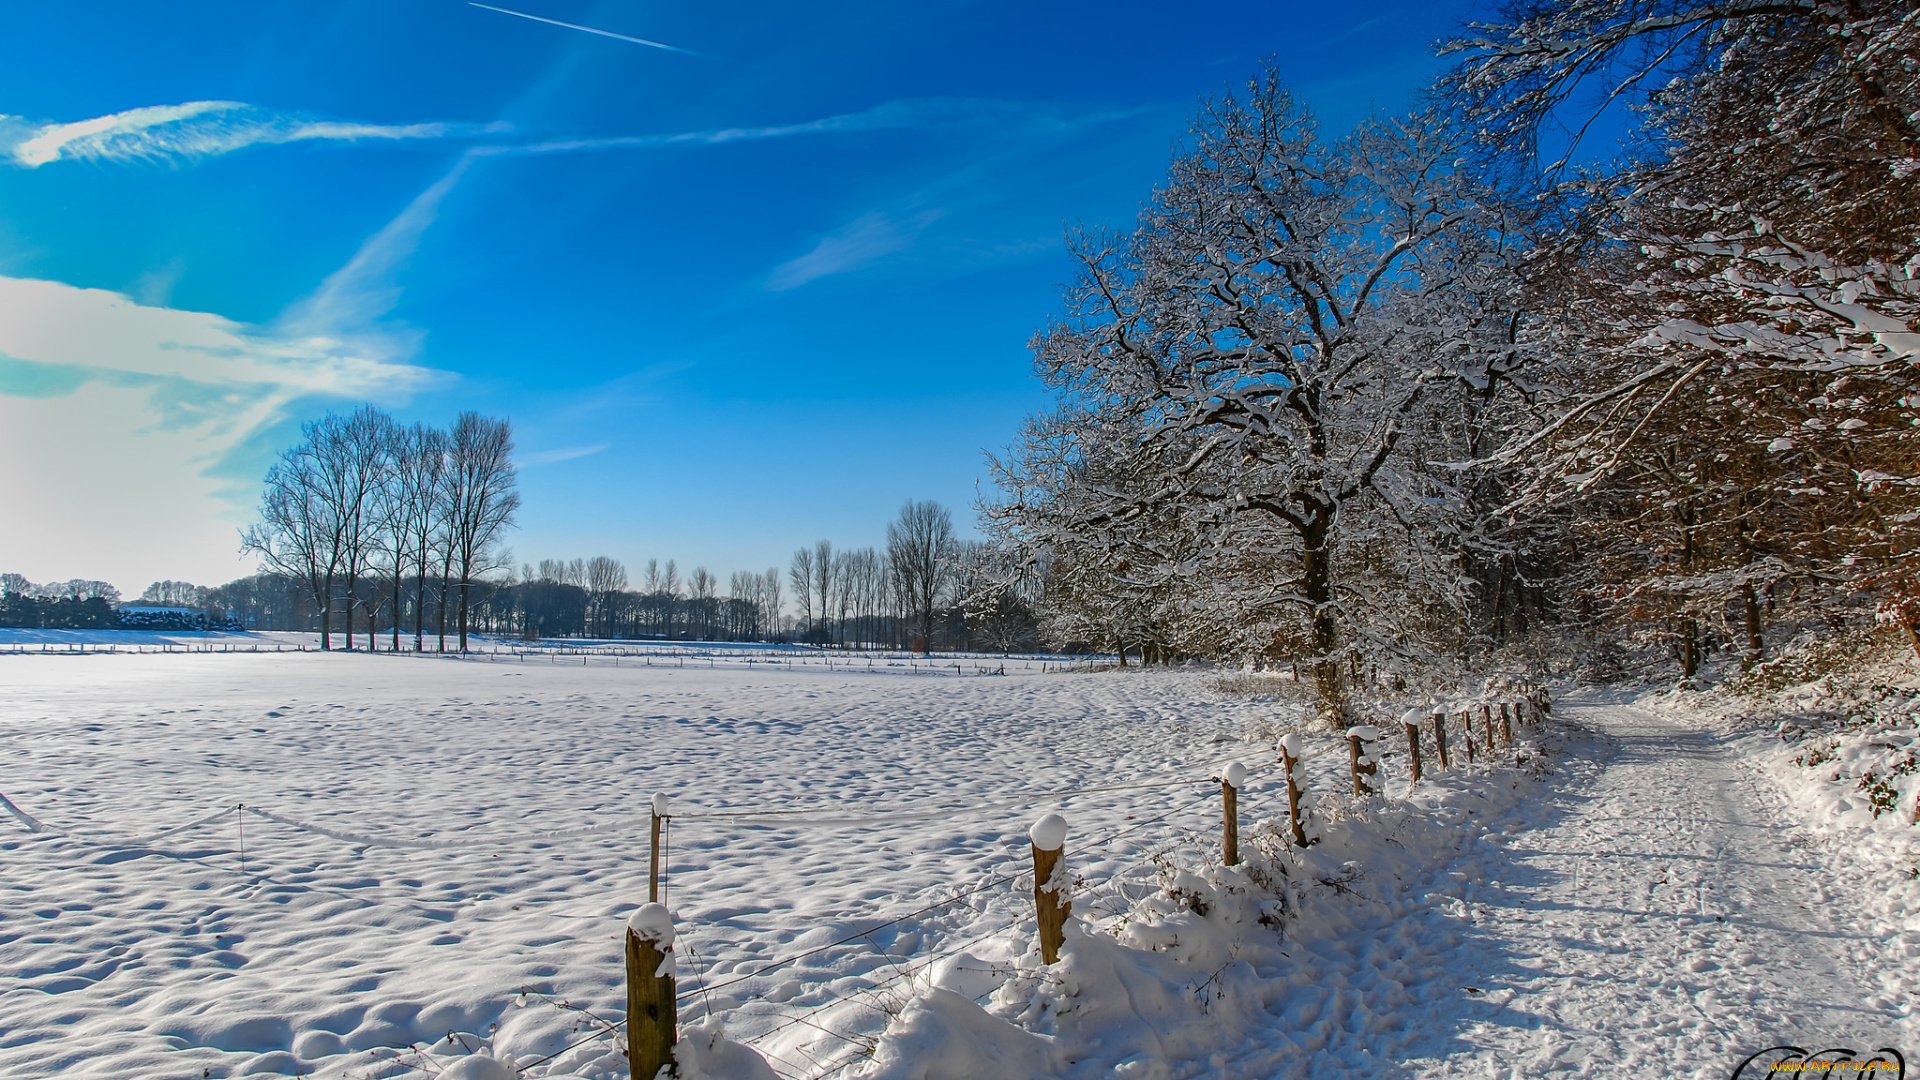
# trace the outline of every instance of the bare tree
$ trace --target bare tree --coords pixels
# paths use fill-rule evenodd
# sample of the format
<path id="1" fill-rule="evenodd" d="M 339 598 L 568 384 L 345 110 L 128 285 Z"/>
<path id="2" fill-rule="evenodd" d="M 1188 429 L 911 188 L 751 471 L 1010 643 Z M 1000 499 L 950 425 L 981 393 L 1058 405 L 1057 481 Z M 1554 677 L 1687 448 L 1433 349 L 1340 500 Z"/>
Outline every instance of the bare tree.
<path id="1" fill-rule="evenodd" d="M 796 550 L 791 560 L 788 572 L 788 579 L 793 588 L 796 603 L 798 607 L 796 614 L 802 624 L 802 639 L 813 637 L 813 584 L 815 577 L 815 557 L 813 548 L 802 547 Z"/>
<path id="2" fill-rule="evenodd" d="M 669 640 L 674 638 L 674 620 L 680 604 L 680 591 L 681 583 L 675 560 L 669 559 L 666 563 L 660 579 L 660 589 L 656 595 L 662 620 L 664 635 Z"/>
<path id="3" fill-rule="evenodd" d="M 257 554 L 269 569 L 305 583 L 319 616 L 322 650 L 331 650 L 331 601 L 335 576 L 340 572 L 342 525 L 336 513 L 336 501 L 327 495 L 328 478 L 309 438 L 283 453 L 267 473 L 258 522 L 243 533 L 242 549 Z"/>
<path id="4" fill-rule="evenodd" d="M 369 570 L 377 555 L 380 535 L 377 525 L 378 501 L 394 425 L 390 416 L 372 406 L 363 406 L 344 416 L 331 414 L 311 426 L 307 434 L 325 481 L 322 490 L 339 530 L 339 571 L 344 587 L 344 629 L 347 651 L 353 650 L 354 608 L 361 603 L 358 586 L 361 575 Z M 369 611 L 369 648 L 372 644 L 372 615 Z"/>
<path id="5" fill-rule="evenodd" d="M 780 616 L 782 604 L 780 598 L 780 567 L 766 567 L 766 573 L 760 576 L 762 587 L 760 594 L 766 604 L 766 631 L 770 637 L 780 633 Z"/>
<path id="6" fill-rule="evenodd" d="M 830 646 L 833 642 L 833 635 L 830 621 L 832 616 L 831 597 L 836 568 L 832 545 L 829 540 L 822 539 L 816 542 L 813 557 L 813 580 L 812 585 L 815 595 L 814 605 L 821 625 L 821 644 Z"/>
<path id="7" fill-rule="evenodd" d="M 718 581 L 703 565 L 693 570 L 688 579 L 688 595 L 690 612 L 689 631 L 693 631 L 692 621 L 697 618 L 700 622 L 698 637 L 702 640 L 711 640 L 713 636 L 714 612 Z"/>
<path id="8" fill-rule="evenodd" d="M 423 453 L 430 445 L 427 429 L 417 424 L 409 428 L 391 427 L 387 434 L 391 441 L 382 463 L 383 470 L 376 493 L 374 517 L 379 549 L 388 579 L 392 615 L 390 649 L 399 652 L 404 580 L 409 568 L 424 579 L 425 562 L 413 542 L 432 506 L 431 487 L 423 488 Z"/>
<path id="9" fill-rule="evenodd" d="M 449 450 L 447 433 L 417 424 L 410 429 L 404 444 L 396 482 L 403 500 L 415 507 L 409 516 L 406 540 L 415 576 L 414 615 L 414 646 L 416 652 L 423 652 L 427 578 L 448 536 L 446 511 L 450 508 L 443 491 L 447 476 Z M 444 618 L 442 624 L 442 648 L 444 644 Z"/>
<path id="10" fill-rule="evenodd" d="M 499 543 L 512 524 L 519 506 L 510 422 L 467 412 L 458 417 L 449 435 L 449 464 L 445 495 L 448 510 L 450 566 L 461 590 L 458 622 L 460 651 L 468 649 L 471 586 L 479 575 L 506 564 Z"/>
<path id="11" fill-rule="evenodd" d="M 585 586 L 590 594 L 594 624 L 594 633 L 605 637 L 610 631 L 612 606 L 617 595 L 628 587 L 627 571 L 620 561 L 607 556 L 597 556 L 587 561 L 585 568 Z"/>
<path id="12" fill-rule="evenodd" d="M 951 561 L 956 549 L 950 511 L 934 501 L 910 501 L 903 506 L 897 519 L 888 528 L 888 558 L 911 620 L 912 632 L 918 637 L 923 653 L 930 654 L 936 625 L 936 613 L 945 596 L 952 571 Z"/>

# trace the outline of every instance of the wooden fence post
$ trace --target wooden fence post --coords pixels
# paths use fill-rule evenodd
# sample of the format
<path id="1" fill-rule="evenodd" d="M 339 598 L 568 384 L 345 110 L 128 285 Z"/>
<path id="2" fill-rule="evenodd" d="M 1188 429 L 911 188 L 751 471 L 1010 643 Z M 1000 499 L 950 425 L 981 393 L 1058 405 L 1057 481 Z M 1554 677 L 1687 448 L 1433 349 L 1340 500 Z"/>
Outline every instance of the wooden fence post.
<path id="1" fill-rule="evenodd" d="M 1374 755 L 1374 744 L 1380 733 L 1378 728 L 1366 724 L 1348 728 L 1349 753 L 1354 795 L 1361 797 L 1370 796 L 1377 793 L 1376 777 L 1378 768 L 1377 759 Z"/>
<path id="2" fill-rule="evenodd" d="M 1411 779 L 1413 784 L 1419 783 L 1422 778 L 1422 767 L 1419 735 L 1418 710 L 1409 710 L 1402 718 L 1401 722 L 1408 742 Z"/>
<path id="3" fill-rule="evenodd" d="M 1510 747 L 1514 745 L 1515 739 L 1509 712 L 1508 702 L 1503 701 L 1500 706 L 1500 712 L 1503 740 L 1506 745 Z M 1513 711 L 1518 712 L 1517 703 Z"/>
<path id="4" fill-rule="evenodd" d="M 1286 778 L 1290 821 L 1294 844 L 1299 847 L 1310 846 L 1312 842 L 1305 833 L 1302 802 L 1304 791 L 1304 779 L 1298 771 L 1301 742 L 1298 735 L 1289 733 L 1280 740 L 1283 768 Z"/>
<path id="5" fill-rule="evenodd" d="M 1473 764 L 1475 760 L 1475 746 L 1471 713 L 1470 708 L 1461 711 L 1462 721 L 1462 731 L 1468 764 Z"/>
<path id="6" fill-rule="evenodd" d="M 1490 703 L 1482 702 L 1481 708 L 1485 738 L 1484 746 L 1487 756 L 1491 759 L 1494 755 L 1494 750 L 1497 744 L 1493 725 L 1492 710 Z"/>
<path id="7" fill-rule="evenodd" d="M 626 943 L 627 1007 L 627 1041 L 631 1075 L 638 1080 L 654 1080 L 663 1069 L 676 1070 L 673 1047 L 677 1040 L 677 1018 L 672 919 L 664 905 L 651 902 L 637 910 L 629 921 Z"/>
<path id="8" fill-rule="evenodd" d="M 1237 793 L 1245 782 L 1248 772 L 1242 763 L 1236 761 L 1229 764 L 1225 770 L 1222 783 L 1224 827 L 1223 838 L 1223 865 L 1232 866 L 1239 864 L 1238 835 Z"/>
<path id="9" fill-rule="evenodd" d="M 1447 769 L 1452 766 L 1447 744 L 1445 724 L 1446 720 L 1446 712 L 1444 707 L 1436 707 L 1433 712 L 1432 717 L 1437 752 L 1441 769 Z"/>
<path id="10" fill-rule="evenodd" d="M 656 792 L 652 798 L 650 859 L 649 864 L 649 903 L 660 903 L 659 888 L 662 829 L 663 820 L 667 817 L 670 804 L 668 796 L 663 793 Z"/>
<path id="11" fill-rule="evenodd" d="M 1045 964 L 1057 963 L 1064 938 L 1064 925 L 1072 904 L 1064 895 L 1063 883 L 1059 880 L 1060 862 L 1068 827 L 1064 817 L 1049 812 L 1030 827 L 1034 866 L 1034 892 L 1042 958 Z"/>

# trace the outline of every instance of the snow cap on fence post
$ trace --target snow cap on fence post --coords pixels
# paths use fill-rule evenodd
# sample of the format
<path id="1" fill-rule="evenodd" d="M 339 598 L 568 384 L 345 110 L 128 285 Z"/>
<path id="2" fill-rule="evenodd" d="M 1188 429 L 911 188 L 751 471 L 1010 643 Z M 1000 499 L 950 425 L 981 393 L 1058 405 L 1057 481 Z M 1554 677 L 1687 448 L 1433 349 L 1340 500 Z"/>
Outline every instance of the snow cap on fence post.
<path id="1" fill-rule="evenodd" d="M 677 1014 L 673 942 L 675 935 L 672 919 L 665 905 L 651 902 L 637 909 L 629 919 L 625 945 L 628 1054 L 631 1072 L 634 1077 L 656 1077 L 663 1068 L 676 1069 L 674 1047 L 677 1040 Z"/>
<path id="2" fill-rule="evenodd" d="M 669 815 L 670 802 L 669 796 L 663 792 L 657 792 L 652 795 L 651 806 L 651 811 L 654 816 L 665 817 Z"/>
<path id="3" fill-rule="evenodd" d="M 1071 906 L 1060 878 L 1062 852 L 1068 829 L 1066 820 L 1057 813 L 1047 813 L 1030 827 L 1034 873 L 1034 893 L 1040 945 L 1043 963 L 1051 964 L 1057 961 L 1064 941 L 1064 925 Z"/>
<path id="4" fill-rule="evenodd" d="M 1411 782 L 1417 784 L 1422 778 L 1423 774 L 1419 738 L 1419 725 L 1422 714 L 1418 708 L 1410 708 L 1400 719 L 1408 742 Z"/>
<path id="5" fill-rule="evenodd" d="M 1067 821 L 1058 813 L 1048 813 L 1036 821 L 1030 828 L 1029 832 L 1031 841 L 1037 849 L 1049 851 L 1059 851 L 1064 844 L 1068 829 Z"/>
<path id="6" fill-rule="evenodd" d="M 1247 769 L 1241 762 L 1235 761 L 1228 764 L 1223 771 L 1222 780 L 1223 814 L 1223 864 L 1229 866 L 1237 865 L 1239 861 L 1237 795 L 1247 778 Z"/>
<path id="7" fill-rule="evenodd" d="M 664 904 L 648 903 L 638 908 L 628 919 L 628 929 L 642 940 L 654 942 L 663 947 L 669 947 L 674 943 L 676 935 L 671 916 Z"/>

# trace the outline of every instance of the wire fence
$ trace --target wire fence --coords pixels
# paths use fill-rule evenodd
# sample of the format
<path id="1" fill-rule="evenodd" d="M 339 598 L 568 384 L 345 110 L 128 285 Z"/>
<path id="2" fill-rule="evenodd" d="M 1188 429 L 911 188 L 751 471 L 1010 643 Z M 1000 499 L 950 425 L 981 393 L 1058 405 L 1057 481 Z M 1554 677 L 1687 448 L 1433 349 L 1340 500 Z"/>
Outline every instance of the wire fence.
<path id="1" fill-rule="evenodd" d="M 694 975 L 689 985 L 676 991 L 676 1005 L 704 1001 L 711 1015 L 713 997 L 813 959 L 865 941 L 892 971 L 877 981 L 861 982 L 825 1000 L 785 1010 L 775 1001 L 775 1024 L 744 1041 L 781 1062 L 774 1068 L 790 1080 L 827 1080 L 874 1050 L 874 1038 L 834 1029 L 815 1017 L 853 1002 L 880 1015 L 896 1015 L 905 1001 L 885 996 L 938 963 L 1022 924 L 1034 915 L 1009 891 L 1016 914 L 983 931 L 968 929 L 963 939 L 896 961 L 879 943 L 879 933 L 963 905 L 977 916 L 992 916 L 991 894 L 1033 876 L 1026 866 L 1014 872 L 994 874 L 933 901 L 852 929 L 828 942 L 731 972 L 717 982 L 701 970 L 695 934 L 683 935 Z M 997 812 L 1100 795 L 1202 787 L 1203 792 L 1162 811 L 1112 827 L 1091 842 L 1064 850 L 1063 858 L 1108 861 L 1122 842 L 1222 798 L 1222 775 L 1198 775 L 1189 770 L 1119 782 L 1043 790 L 1018 790 L 962 803 L 930 799 L 880 806 L 853 815 L 830 806 L 784 807 L 689 806 L 687 811 L 663 815 L 663 823 L 777 823 L 781 828 L 833 829 Z M 140 838 L 105 830 L 48 825 L 0 792 L 0 805 L 31 833 L 49 833 L 120 848 L 155 849 L 162 841 L 233 819 L 239 836 L 242 873 L 245 865 L 244 820 L 249 816 L 364 848 L 381 847 L 426 851 L 473 852 L 582 839 L 631 840 L 625 820 L 552 830 L 496 831 L 496 822 L 483 822 L 454 833 L 407 837 L 301 820 L 251 803 L 235 802 Z M 1166 867 L 1158 854 L 1121 863 L 1092 880 L 1082 877 L 1074 883 L 1084 906 L 1097 908 L 1109 891 L 1119 903 L 1110 914 L 1124 914 L 1136 899 L 1125 890 L 1144 870 L 1156 873 Z M 809 1062 L 797 1063 L 764 1046 L 772 1037 L 801 1025 L 812 1027 L 851 1049 L 822 1061 L 795 1047 Z M 524 1069 L 540 1066 L 597 1039 L 617 1038 L 625 1022 L 598 1018 L 601 1026 L 556 1051 L 520 1065 Z M 1283 769 L 1278 761 L 1249 768 L 1233 787 L 1239 793 L 1257 798 L 1295 782 L 1283 774 L 1280 784 L 1255 785 L 1255 778 Z M 659 882 L 663 902 L 671 876 L 671 831 L 662 843 L 663 869 Z M 304 886 L 365 903 L 366 896 L 309 884 Z M 1487 749 L 1493 748 L 1492 712 L 1487 713 Z M 211 866 L 204 858 L 172 852 L 175 857 Z M 1356 786 L 1362 753 L 1353 750 Z M 765 990 L 743 999 L 765 1001 Z M 1459 702 L 1437 711 L 1461 710 Z M 619 918 L 614 912 L 588 917 Z M 1198 839 L 1183 831 L 1182 840 Z"/>

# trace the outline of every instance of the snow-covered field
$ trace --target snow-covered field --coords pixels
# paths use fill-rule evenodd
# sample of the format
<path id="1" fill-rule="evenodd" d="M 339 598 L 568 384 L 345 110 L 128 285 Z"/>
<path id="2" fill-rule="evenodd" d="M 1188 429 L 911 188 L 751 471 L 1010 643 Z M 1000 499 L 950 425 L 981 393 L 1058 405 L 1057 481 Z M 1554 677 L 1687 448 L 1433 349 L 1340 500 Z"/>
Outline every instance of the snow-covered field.
<path id="1" fill-rule="evenodd" d="M 674 799 L 668 901 L 678 920 L 683 1039 L 713 1045 L 712 1015 L 782 1076 L 1196 1078 L 1366 1074 L 1498 1077 L 1550 1073 L 1726 1076 L 1744 1054 L 1783 1042 L 1915 1047 L 1910 968 L 1920 929 L 1864 917 L 1873 881 L 1827 876 L 1850 841 L 1806 833 L 1742 748 L 1679 716 L 1626 702 L 1568 702 L 1512 762 L 1437 775 L 1409 794 L 1397 753 L 1385 765 L 1393 797 L 1362 807 L 1345 798 L 1345 747 L 1318 738 L 1309 765 L 1327 841 L 1304 853 L 1288 853 L 1261 819 L 1285 819 L 1278 769 L 1257 770 L 1242 797 L 1244 869 L 1218 868 L 1219 768 L 1231 758 L 1262 767 L 1291 717 L 1280 706 L 1218 692 L 1201 672 L 933 674 L 922 667 L 614 664 L 614 660 L 221 654 L 0 657 L 0 787 L 18 810 L 0 829 L 0 1075 L 93 1077 L 486 1075 L 477 1046 L 537 1075 L 624 1076 L 597 1019 L 622 1015 L 622 926 L 646 895 L 648 801 L 659 790 Z M 1075 914 L 1089 921 L 1051 973 L 1035 959 L 1026 826 L 1052 809 L 1069 818 Z"/>

